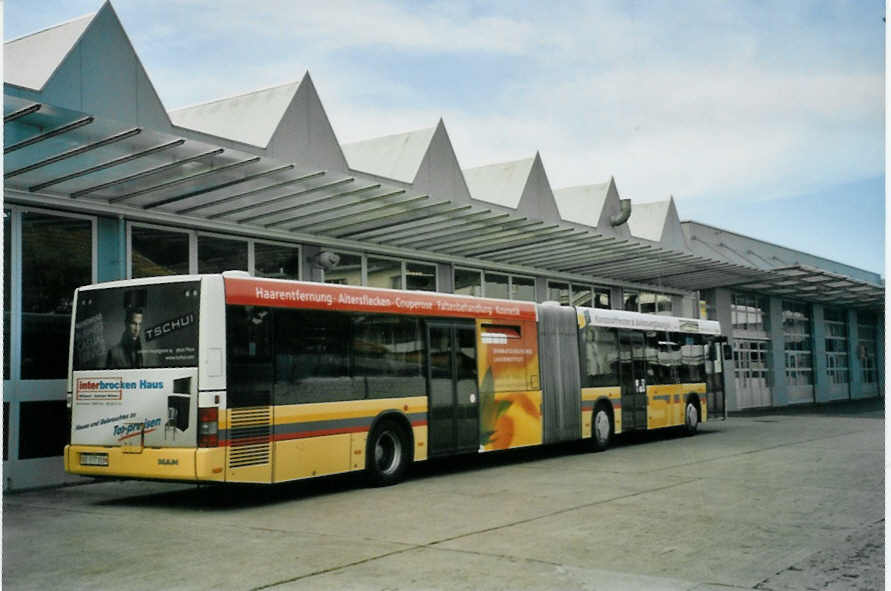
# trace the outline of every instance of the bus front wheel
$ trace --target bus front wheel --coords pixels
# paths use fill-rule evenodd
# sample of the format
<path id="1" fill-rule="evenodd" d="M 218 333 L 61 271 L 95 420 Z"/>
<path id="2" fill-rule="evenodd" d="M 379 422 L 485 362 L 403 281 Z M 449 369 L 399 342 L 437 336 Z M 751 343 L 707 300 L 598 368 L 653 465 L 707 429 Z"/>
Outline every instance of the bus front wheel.
<path id="1" fill-rule="evenodd" d="M 367 440 L 366 457 L 366 471 L 369 482 L 373 486 L 387 486 L 397 483 L 402 480 L 410 462 L 412 450 L 403 428 L 394 421 L 385 418 L 376 426 Z"/>

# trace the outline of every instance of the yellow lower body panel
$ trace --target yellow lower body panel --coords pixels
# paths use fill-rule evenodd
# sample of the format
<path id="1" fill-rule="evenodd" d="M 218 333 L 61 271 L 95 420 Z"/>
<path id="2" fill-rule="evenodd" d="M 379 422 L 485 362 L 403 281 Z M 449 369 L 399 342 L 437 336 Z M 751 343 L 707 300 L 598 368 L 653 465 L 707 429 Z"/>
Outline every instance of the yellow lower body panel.
<path id="1" fill-rule="evenodd" d="M 137 454 L 120 447 L 69 445 L 65 448 L 64 456 L 65 468 L 68 473 L 90 476 L 102 476 L 132 478 L 192 481 L 224 481 L 225 448 L 144 448 Z M 108 466 L 81 465 L 81 454 L 107 454 Z"/>
<path id="2" fill-rule="evenodd" d="M 273 452 L 274 460 L 273 482 L 278 482 L 351 471 L 352 467 L 351 457 L 353 434 L 346 433 L 335 435 L 280 441 L 275 443 Z M 364 453 L 362 466 L 364 469 Z"/>
<path id="3" fill-rule="evenodd" d="M 428 457 L 427 439 L 428 437 L 428 427 L 424 425 L 412 427 L 413 435 L 415 443 L 414 452 L 414 461 L 425 461 Z M 362 464 L 364 467 L 364 458 Z"/>

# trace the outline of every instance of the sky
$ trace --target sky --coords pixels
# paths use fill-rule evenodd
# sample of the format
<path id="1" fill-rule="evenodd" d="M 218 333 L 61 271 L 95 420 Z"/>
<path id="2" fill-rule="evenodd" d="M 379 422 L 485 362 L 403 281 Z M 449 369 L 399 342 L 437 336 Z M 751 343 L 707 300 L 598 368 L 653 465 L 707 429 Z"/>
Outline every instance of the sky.
<path id="1" fill-rule="evenodd" d="M 601 183 L 614 176 L 620 193 L 638 203 L 674 198 L 682 220 L 691 219 L 885 274 L 885 8 L 882 0 L 754 1 L 737 0 L 524 2 L 427 1 L 175 0 L 117 0 L 112 3 L 165 107 L 172 109 L 298 80 L 309 70 L 338 139 L 343 143 L 434 126 L 442 116 L 462 168 L 530 157 L 540 151 L 552 188 Z M 99 9 L 99 0 L 5 0 L 3 33 L 8 40 Z"/>

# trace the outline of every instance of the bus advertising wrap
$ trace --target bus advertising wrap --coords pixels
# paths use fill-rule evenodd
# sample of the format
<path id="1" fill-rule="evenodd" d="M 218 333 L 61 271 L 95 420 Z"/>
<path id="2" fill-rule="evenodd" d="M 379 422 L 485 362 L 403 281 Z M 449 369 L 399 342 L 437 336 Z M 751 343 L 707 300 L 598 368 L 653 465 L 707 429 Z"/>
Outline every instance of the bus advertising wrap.
<path id="1" fill-rule="evenodd" d="M 73 356 L 74 370 L 123 369 L 176 367 L 195 367 L 198 362 L 198 338 L 199 282 L 184 282 L 133 287 L 87 290 L 80 291 L 78 295 Z"/>
<path id="2" fill-rule="evenodd" d="M 475 298 L 432 292 L 412 292 L 310 283 L 226 277 L 225 282 L 227 304 L 270 307 L 286 307 L 329 310 L 372 312 L 394 314 L 407 314 L 436 317 L 483 318 L 511 320 L 536 320 L 535 304 L 527 302 Z"/>
<path id="3" fill-rule="evenodd" d="M 120 370 L 78 371 L 73 374 L 73 411 L 71 437 L 72 444 L 117 446 L 122 445 L 128 446 L 185 447 L 194 446 L 195 440 L 196 405 L 192 389 L 196 374 L 194 368 L 171 368 L 167 369 L 153 369 L 149 372 L 140 369 Z"/>

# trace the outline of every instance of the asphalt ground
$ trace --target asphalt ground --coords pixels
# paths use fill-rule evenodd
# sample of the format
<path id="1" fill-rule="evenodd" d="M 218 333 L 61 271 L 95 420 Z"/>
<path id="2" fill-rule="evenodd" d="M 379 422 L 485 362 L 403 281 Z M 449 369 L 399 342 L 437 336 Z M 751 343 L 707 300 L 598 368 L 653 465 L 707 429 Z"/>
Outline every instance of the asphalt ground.
<path id="1" fill-rule="evenodd" d="M 2 586 L 7 589 L 390 589 L 668 589 L 725 590 L 884 589 L 884 410 L 880 400 L 870 403 L 736 416 L 706 424 L 694 438 L 666 432 L 623 437 L 606 453 L 589 453 L 577 444 L 434 461 L 417 465 L 405 483 L 387 488 L 365 488 L 360 477 L 345 475 L 270 487 L 208 487 L 150 482 L 108 481 L 4 496 Z"/>

